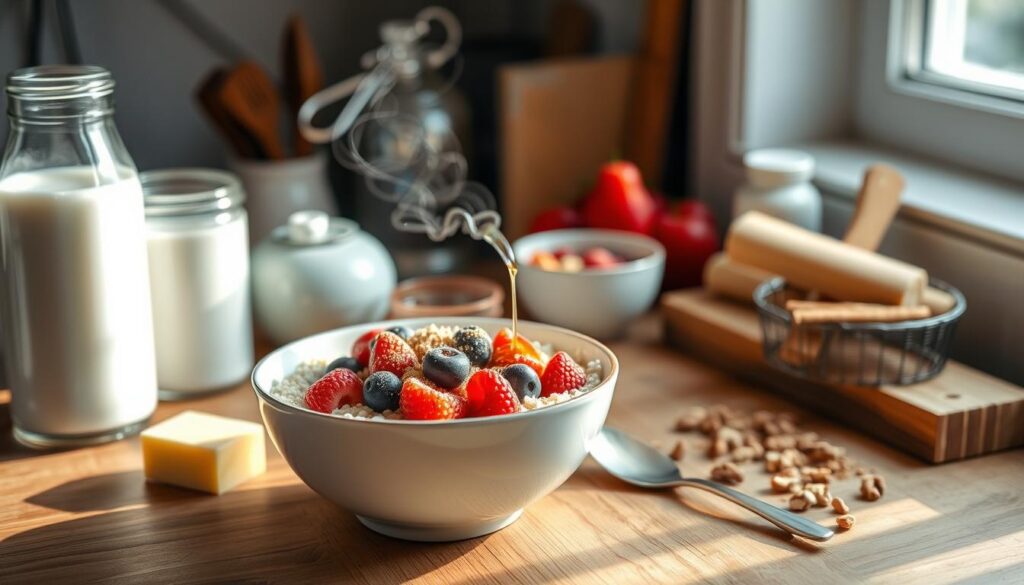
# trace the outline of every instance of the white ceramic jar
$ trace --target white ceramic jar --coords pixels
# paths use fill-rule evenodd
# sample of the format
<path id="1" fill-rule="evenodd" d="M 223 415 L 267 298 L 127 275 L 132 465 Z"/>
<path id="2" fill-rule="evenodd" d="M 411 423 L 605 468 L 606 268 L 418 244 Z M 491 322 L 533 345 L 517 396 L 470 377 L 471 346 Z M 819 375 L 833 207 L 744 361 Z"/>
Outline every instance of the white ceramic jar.
<path id="1" fill-rule="evenodd" d="M 251 314 L 248 234 L 247 214 L 243 206 L 244 193 L 235 175 L 218 170 L 185 168 L 144 172 L 140 177 L 145 197 L 147 236 L 159 394 L 162 400 L 176 400 L 231 387 L 248 377 L 254 362 Z"/>
<path id="2" fill-rule="evenodd" d="M 395 263 L 385 247 L 376 239 L 359 228 L 358 224 L 347 219 L 333 218 L 320 211 L 309 210 L 294 213 L 289 217 L 287 225 L 279 226 L 255 248 L 252 258 L 252 279 L 254 308 L 257 324 L 275 343 L 282 344 L 315 333 L 353 324 L 381 319 L 387 314 L 391 295 L 397 280 Z"/>
<path id="3" fill-rule="evenodd" d="M 743 159 L 746 172 L 747 182 L 736 191 L 733 203 L 733 218 L 751 210 L 759 211 L 816 232 L 821 230 L 822 214 L 821 194 L 810 182 L 813 177 L 815 162 L 812 156 L 801 151 L 786 149 L 761 149 L 747 152 Z"/>

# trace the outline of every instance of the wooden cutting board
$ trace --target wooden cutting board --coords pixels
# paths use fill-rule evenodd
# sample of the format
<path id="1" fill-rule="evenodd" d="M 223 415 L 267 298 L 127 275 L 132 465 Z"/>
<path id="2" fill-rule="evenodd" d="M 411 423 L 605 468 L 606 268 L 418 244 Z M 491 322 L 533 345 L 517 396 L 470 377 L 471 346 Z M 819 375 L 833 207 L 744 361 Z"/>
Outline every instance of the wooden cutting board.
<path id="1" fill-rule="evenodd" d="M 810 382 L 773 369 L 764 361 L 761 348 L 761 328 L 754 308 L 712 296 L 701 288 L 665 293 L 661 302 L 668 341 L 718 366 L 766 386 L 803 406 L 837 419 L 899 449 L 933 463 L 952 461 L 1024 445 L 1024 389 L 951 360 L 941 374 L 932 380 L 910 386 L 885 386 L 874 388 Z"/>

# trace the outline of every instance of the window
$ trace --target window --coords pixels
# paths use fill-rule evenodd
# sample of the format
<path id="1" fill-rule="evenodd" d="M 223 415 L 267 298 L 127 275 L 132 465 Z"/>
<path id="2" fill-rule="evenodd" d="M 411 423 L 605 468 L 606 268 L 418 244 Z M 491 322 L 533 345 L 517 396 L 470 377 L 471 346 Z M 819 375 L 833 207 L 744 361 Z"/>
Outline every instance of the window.
<path id="1" fill-rule="evenodd" d="M 906 76 L 914 80 L 948 87 L 968 92 L 1024 102 L 1024 3 L 1020 0 L 918 0 L 910 3 L 906 33 Z"/>

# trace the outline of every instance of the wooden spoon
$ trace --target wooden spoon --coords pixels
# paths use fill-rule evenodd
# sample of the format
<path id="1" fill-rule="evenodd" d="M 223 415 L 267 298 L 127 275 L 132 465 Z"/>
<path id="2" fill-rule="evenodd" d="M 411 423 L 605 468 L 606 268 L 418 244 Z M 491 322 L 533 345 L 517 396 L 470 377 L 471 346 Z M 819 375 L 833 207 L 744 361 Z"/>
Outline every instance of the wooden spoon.
<path id="1" fill-rule="evenodd" d="M 281 99 L 271 79 L 259 65 L 250 61 L 243 61 L 227 72 L 222 82 L 217 96 L 224 109 L 246 132 L 254 137 L 263 153 L 270 159 L 284 159 L 285 153 L 278 132 Z"/>
<path id="2" fill-rule="evenodd" d="M 866 170 L 860 191 L 858 193 L 854 210 L 843 241 L 854 246 L 871 251 L 877 250 L 900 206 L 900 197 L 905 185 L 904 179 L 896 169 L 884 164 L 874 164 Z"/>
<path id="3" fill-rule="evenodd" d="M 299 15 L 293 15 L 287 23 L 282 41 L 282 64 L 284 96 L 289 106 L 291 115 L 291 124 L 294 128 L 294 143 L 296 155 L 303 156 L 312 153 L 313 147 L 301 134 L 297 125 L 298 112 L 304 102 L 323 87 L 323 72 L 309 33 L 304 21 Z"/>
<path id="4" fill-rule="evenodd" d="M 224 108 L 218 97 L 222 83 L 226 75 L 226 71 L 220 67 L 210 72 L 196 91 L 196 98 L 201 108 L 225 140 L 229 143 L 236 155 L 243 158 L 256 159 L 265 158 L 265 154 L 260 149 L 258 142 L 242 128 Z"/>

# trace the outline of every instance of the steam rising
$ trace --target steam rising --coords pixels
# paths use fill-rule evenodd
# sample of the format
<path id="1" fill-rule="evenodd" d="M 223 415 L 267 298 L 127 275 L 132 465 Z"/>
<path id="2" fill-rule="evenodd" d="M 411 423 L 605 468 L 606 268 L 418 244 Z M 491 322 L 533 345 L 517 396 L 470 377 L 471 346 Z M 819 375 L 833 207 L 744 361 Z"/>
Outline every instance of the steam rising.
<path id="1" fill-rule="evenodd" d="M 428 133 L 423 121 L 415 116 L 398 112 L 396 101 L 390 94 L 394 78 L 383 68 L 387 65 L 379 65 L 362 80 L 334 126 L 332 149 L 335 157 L 343 166 L 361 174 L 369 190 L 380 199 L 396 204 L 391 216 L 391 224 L 399 231 L 425 234 L 433 241 L 442 241 L 461 231 L 475 239 L 484 239 L 494 245 L 506 261 L 514 261 L 510 247 L 499 231 L 501 218 L 497 211 L 493 194 L 482 184 L 467 180 L 468 165 L 457 139 L 448 127 L 442 135 Z"/>

